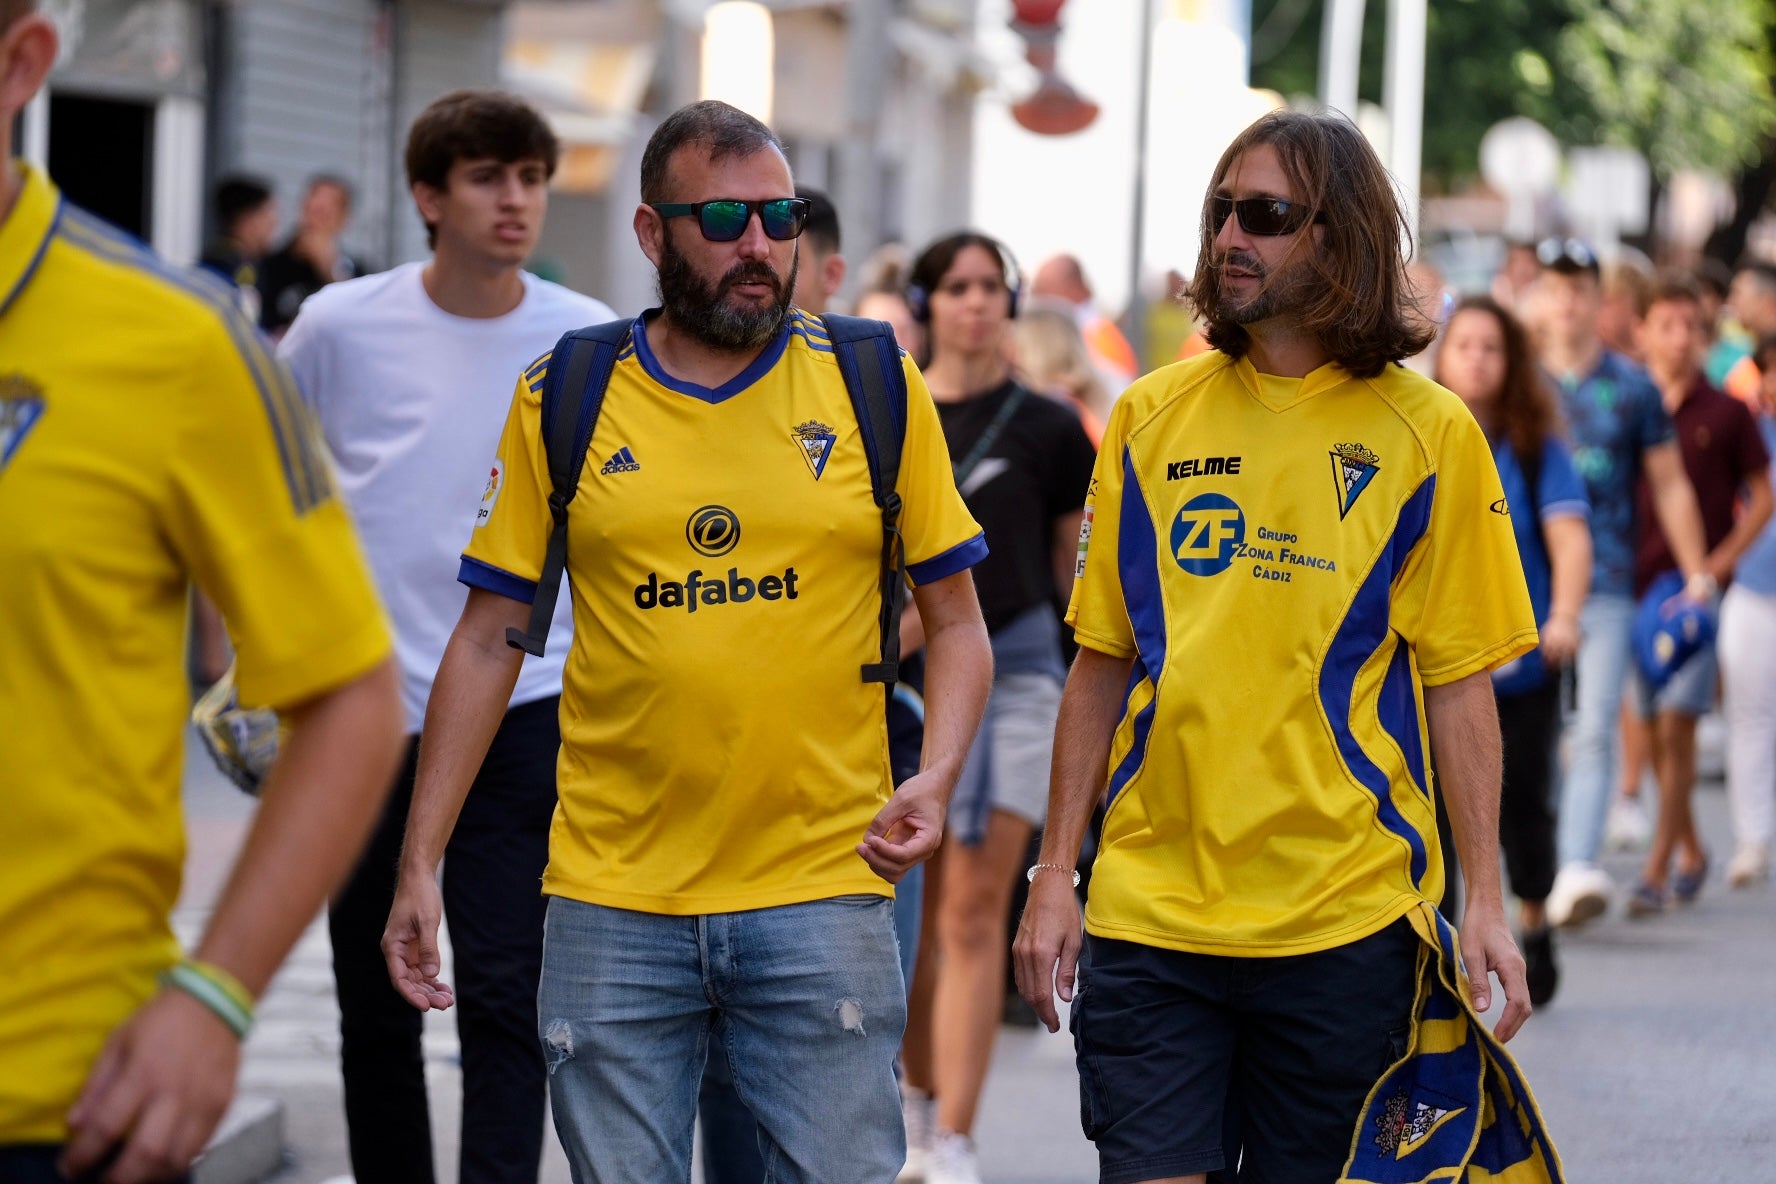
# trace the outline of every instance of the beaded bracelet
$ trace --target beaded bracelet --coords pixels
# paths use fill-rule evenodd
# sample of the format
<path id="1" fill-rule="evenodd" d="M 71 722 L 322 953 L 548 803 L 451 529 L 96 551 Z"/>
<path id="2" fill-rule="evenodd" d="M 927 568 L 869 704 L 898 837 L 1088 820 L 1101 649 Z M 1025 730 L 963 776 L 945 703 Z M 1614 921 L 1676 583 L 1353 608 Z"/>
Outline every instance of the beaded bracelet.
<path id="1" fill-rule="evenodd" d="M 1056 864 L 1046 863 L 1036 863 L 1026 870 L 1026 878 L 1028 882 L 1033 882 L 1038 871 L 1044 869 L 1068 872 L 1072 875 L 1073 886 L 1077 888 L 1081 880 L 1080 873 L 1075 869 Z"/>
<path id="2" fill-rule="evenodd" d="M 213 964 L 193 959 L 183 959 L 158 977 L 162 985 L 180 990 L 200 1002 L 227 1025 L 240 1040 L 245 1040 L 251 1029 L 254 1018 L 253 997 L 231 973 Z"/>

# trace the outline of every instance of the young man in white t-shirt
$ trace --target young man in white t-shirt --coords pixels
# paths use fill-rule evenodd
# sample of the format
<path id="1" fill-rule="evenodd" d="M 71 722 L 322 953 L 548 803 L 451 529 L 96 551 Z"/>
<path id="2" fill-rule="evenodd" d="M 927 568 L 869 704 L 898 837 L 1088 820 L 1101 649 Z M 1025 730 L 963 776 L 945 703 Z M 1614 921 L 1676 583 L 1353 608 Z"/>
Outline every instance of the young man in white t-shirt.
<path id="1" fill-rule="evenodd" d="M 434 1176 L 421 1040 L 421 1016 L 392 989 L 379 946 L 394 894 L 424 715 L 436 670 L 467 596 L 457 579 L 461 552 L 480 511 L 499 497 L 502 474 L 494 458 L 510 397 L 511 379 L 574 327 L 616 319 L 608 306 L 521 271 L 540 234 L 558 151 L 556 139 L 536 111 L 508 95 L 485 91 L 452 93 L 424 110 L 410 129 L 405 161 L 413 196 L 434 251 L 429 261 L 329 286 L 308 299 L 279 349 L 320 421 L 395 630 L 409 743 L 407 759 L 384 817 L 358 869 L 330 907 L 351 1160 L 358 1181 L 432 1183 Z M 463 1183 L 536 1180 L 544 1123 L 545 1067 L 534 1029 L 544 912 L 540 886 L 555 800 L 561 678 L 572 620 L 565 595 L 559 602 L 547 656 L 528 660 L 446 851 L 405 852 L 407 862 L 434 870 L 447 853 L 443 903 L 454 947 L 464 1074 L 460 1178 Z"/>

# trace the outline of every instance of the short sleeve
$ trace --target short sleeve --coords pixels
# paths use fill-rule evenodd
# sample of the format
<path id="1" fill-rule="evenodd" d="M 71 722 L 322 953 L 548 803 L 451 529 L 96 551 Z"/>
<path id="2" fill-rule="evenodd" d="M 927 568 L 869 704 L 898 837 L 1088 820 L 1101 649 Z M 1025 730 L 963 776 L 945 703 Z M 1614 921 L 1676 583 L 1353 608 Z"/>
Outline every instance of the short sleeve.
<path id="1" fill-rule="evenodd" d="M 286 367 L 268 351 L 258 333 L 231 312 L 211 322 L 202 341 L 201 389 L 192 391 L 169 462 L 168 535 L 199 583 L 222 612 L 237 651 L 237 681 L 244 704 L 288 708 L 328 691 L 366 673 L 391 652 L 390 633 L 348 513 L 337 494 L 318 430 Z"/>
<path id="2" fill-rule="evenodd" d="M 1573 460 L 1571 452 L 1563 441 L 1551 438 L 1544 441 L 1538 491 L 1534 494 L 1538 516 L 1544 520 L 1562 517 L 1589 518 L 1590 508 L 1587 490 Z"/>
<path id="3" fill-rule="evenodd" d="M 1535 619 L 1503 491 L 1483 433 L 1471 417 L 1450 417 L 1439 443 L 1426 531 L 1395 585 L 1392 613 L 1395 626 L 1414 648 L 1421 680 L 1427 686 L 1443 685 L 1498 666 L 1534 649 L 1538 641 Z"/>
<path id="4" fill-rule="evenodd" d="M 329 387 L 323 374 L 327 335 L 317 329 L 317 318 L 309 305 L 301 310 L 277 346 L 277 354 L 294 376 L 299 394 L 322 421 L 325 430 L 325 409 L 319 399 Z"/>
<path id="5" fill-rule="evenodd" d="M 1124 596 L 1119 561 L 1125 504 L 1143 498 L 1138 483 L 1127 484 L 1127 444 L 1133 400 L 1125 395 L 1113 408 L 1091 475 L 1087 480 L 1072 595 L 1065 618 L 1079 644 L 1122 659 L 1136 654 L 1136 640 Z M 1139 519 L 1126 525 L 1138 530 Z"/>
<path id="6" fill-rule="evenodd" d="M 1086 492 L 1096 463 L 1096 452 L 1078 414 L 1071 414 L 1059 421 L 1051 446 L 1051 472 L 1045 493 L 1048 500 L 1047 517 L 1051 521 L 1080 510 L 1084 504 Z"/>
<path id="7" fill-rule="evenodd" d="M 459 577 L 460 582 L 528 604 L 533 602 L 553 522 L 547 503 L 551 491 L 545 444 L 541 432 L 541 378 L 531 381 L 519 376 L 495 457 L 491 459 L 469 542 L 463 554 Z M 534 364 L 528 372 L 541 373 Z"/>
<path id="8" fill-rule="evenodd" d="M 906 431 L 897 488 L 903 503 L 901 527 L 909 577 L 914 585 L 928 584 L 974 566 L 987 556 L 988 548 L 980 525 L 973 519 L 955 485 L 953 470 L 938 415 L 926 384 L 909 358 L 902 357 L 908 392 Z"/>

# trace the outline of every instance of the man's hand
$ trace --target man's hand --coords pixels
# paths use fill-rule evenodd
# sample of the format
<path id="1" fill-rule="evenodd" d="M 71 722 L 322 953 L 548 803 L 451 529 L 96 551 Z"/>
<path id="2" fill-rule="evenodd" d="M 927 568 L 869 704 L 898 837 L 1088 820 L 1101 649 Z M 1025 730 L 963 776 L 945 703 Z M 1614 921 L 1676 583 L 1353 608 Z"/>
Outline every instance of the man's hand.
<path id="1" fill-rule="evenodd" d="M 1051 1033 L 1059 1030 L 1059 1020 L 1054 998 L 1058 988 L 1059 998 L 1070 1003 L 1074 996 L 1077 963 L 1083 942 L 1079 908 L 1070 877 L 1059 871 L 1043 870 L 1032 880 L 1027 902 L 1013 946 L 1015 975 L 1019 991 Z"/>
<path id="2" fill-rule="evenodd" d="M 1475 907 L 1470 903 L 1460 928 L 1460 951 L 1463 963 L 1470 977 L 1473 1004 L 1483 1014 L 1491 1005 L 1490 976 L 1496 974 L 1505 993 L 1505 1007 L 1494 1028 L 1494 1033 L 1500 1041 L 1507 1041 L 1517 1032 L 1532 1013 L 1525 976 L 1525 963 L 1506 923 L 1502 906 Z"/>
<path id="3" fill-rule="evenodd" d="M 897 883 L 915 866 L 935 854 L 941 844 L 946 813 L 947 788 L 933 771 L 927 770 L 905 780 L 873 819 L 856 851 L 877 875 L 890 883 Z"/>
<path id="4" fill-rule="evenodd" d="M 403 998 L 420 1011 L 449 1009 L 455 1001 L 452 989 L 437 977 L 442 968 L 437 938 L 441 914 L 441 895 L 434 875 L 403 866 L 396 894 L 381 943 L 392 985 Z"/>
<path id="5" fill-rule="evenodd" d="M 1580 640 L 1580 630 L 1578 621 L 1570 617 L 1553 615 L 1540 627 L 1540 642 L 1543 659 L 1548 666 L 1558 668 L 1569 664 L 1576 655 Z"/>
<path id="6" fill-rule="evenodd" d="M 115 1156 L 102 1177 L 109 1184 L 143 1184 L 184 1174 L 203 1148 L 225 1112 L 232 1097 L 240 1054 L 239 1041 L 229 1027 L 206 1007 L 182 991 L 166 989 L 147 1003 L 109 1038 L 68 1118 L 70 1139 L 57 1168 L 66 1177 L 77 1178 Z"/>

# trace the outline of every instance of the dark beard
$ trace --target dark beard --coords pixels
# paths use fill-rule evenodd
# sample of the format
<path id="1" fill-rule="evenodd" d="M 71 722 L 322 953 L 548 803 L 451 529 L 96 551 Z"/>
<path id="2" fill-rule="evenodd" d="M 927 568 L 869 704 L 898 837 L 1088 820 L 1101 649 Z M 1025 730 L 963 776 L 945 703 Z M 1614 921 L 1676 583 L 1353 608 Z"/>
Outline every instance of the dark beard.
<path id="1" fill-rule="evenodd" d="M 687 257 L 676 249 L 669 234 L 662 238 L 662 257 L 657 276 L 657 288 L 663 309 L 675 325 L 703 345 L 716 350 L 735 352 L 760 349 L 779 335 L 793 297 L 799 263 L 799 250 L 794 258 L 786 283 L 764 260 L 737 264 L 717 284 L 706 283 L 695 271 Z M 736 307 L 726 299 L 730 290 L 740 282 L 763 282 L 775 288 L 777 300 L 764 308 Z"/>
<path id="2" fill-rule="evenodd" d="M 1216 263 L 1217 267 L 1237 266 L 1258 278 L 1259 290 L 1249 299 L 1241 303 L 1222 290 L 1216 304 L 1215 319 L 1233 324 L 1248 325 L 1299 311 L 1308 305 L 1308 280 L 1301 263 L 1290 265 L 1280 272 L 1271 272 L 1254 256 L 1242 251 L 1231 252 Z"/>

